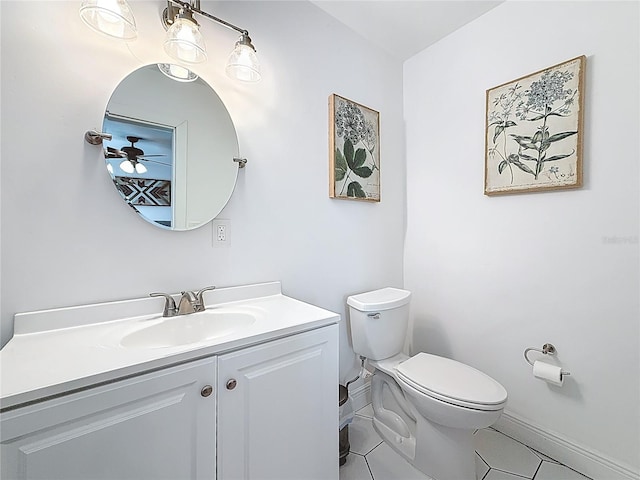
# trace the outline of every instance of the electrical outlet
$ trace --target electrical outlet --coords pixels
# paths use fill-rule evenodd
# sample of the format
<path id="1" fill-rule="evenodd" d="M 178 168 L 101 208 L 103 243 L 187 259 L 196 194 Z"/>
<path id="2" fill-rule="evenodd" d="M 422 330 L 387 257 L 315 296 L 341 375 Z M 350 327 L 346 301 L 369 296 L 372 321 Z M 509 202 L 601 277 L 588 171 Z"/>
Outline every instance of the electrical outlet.
<path id="1" fill-rule="evenodd" d="M 219 242 L 225 242 L 226 240 L 226 225 L 224 224 L 220 224 L 216 226 L 216 240 Z"/>
<path id="2" fill-rule="evenodd" d="M 230 243 L 230 221 L 227 219 L 216 219 L 212 222 L 213 224 L 213 243 L 212 241 L 214 247 L 228 247 Z"/>

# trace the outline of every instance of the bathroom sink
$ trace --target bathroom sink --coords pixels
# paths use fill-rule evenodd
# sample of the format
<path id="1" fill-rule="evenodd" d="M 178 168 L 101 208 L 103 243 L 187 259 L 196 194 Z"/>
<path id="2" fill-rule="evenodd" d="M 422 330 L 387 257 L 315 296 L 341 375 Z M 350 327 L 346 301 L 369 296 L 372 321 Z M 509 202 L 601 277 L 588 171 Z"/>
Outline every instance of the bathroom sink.
<path id="1" fill-rule="evenodd" d="M 191 314 L 165 318 L 161 321 L 137 330 L 124 336 L 120 343 L 123 347 L 164 348 L 178 346 L 201 342 L 230 335 L 253 324 L 256 320 L 256 316 L 250 312 L 231 310 L 210 310 Z"/>

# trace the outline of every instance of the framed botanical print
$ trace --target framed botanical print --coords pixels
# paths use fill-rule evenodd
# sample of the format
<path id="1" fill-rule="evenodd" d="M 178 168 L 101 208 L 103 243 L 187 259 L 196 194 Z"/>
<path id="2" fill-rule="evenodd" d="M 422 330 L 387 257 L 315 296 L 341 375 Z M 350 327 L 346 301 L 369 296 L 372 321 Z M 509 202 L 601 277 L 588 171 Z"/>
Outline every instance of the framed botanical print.
<path id="1" fill-rule="evenodd" d="M 581 56 L 490 89 L 486 91 L 485 171 L 485 195 L 493 195 L 533 191 L 577 188 L 582 186 L 582 154 L 583 132 L 585 57 Z"/>
<path id="2" fill-rule="evenodd" d="M 329 142 L 330 170 L 329 174 L 331 198 L 351 199 L 380 202 L 380 164 L 379 141 L 379 112 L 332 93 L 329 98 Z"/>

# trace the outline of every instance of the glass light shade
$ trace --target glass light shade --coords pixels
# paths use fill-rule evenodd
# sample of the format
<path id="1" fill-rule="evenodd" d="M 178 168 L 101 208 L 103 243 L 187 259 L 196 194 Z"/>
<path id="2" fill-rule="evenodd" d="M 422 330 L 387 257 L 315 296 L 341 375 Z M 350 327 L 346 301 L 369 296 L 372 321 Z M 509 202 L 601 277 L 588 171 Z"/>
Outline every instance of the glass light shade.
<path id="1" fill-rule="evenodd" d="M 203 37 L 199 30 L 198 24 L 187 18 L 177 17 L 167 32 L 164 44 L 164 49 L 168 55 L 177 60 L 189 63 L 201 63 L 207 60 L 206 48 Z"/>
<path id="2" fill-rule="evenodd" d="M 253 48 L 249 45 L 237 42 L 235 47 L 228 60 L 226 68 L 226 72 L 229 77 L 246 82 L 258 82 L 261 78 L 260 65 L 255 52 Z"/>
<path id="3" fill-rule="evenodd" d="M 173 64 L 163 63 L 159 63 L 158 66 L 159 70 L 165 75 L 173 80 L 181 82 L 193 82 L 199 78 L 197 74 L 186 68 L 182 66 Z"/>
<path id="4" fill-rule="evenodd" d="M 134 17 L 126 0 L 84 0 L 81 5 L 79 12 L 81 18 L 85 24 L 95 31 L 115 38 L 127 40 L 134 40 L 137 36 L 137 29 Z"/>
<path id="5" fill-rule="evenodd" d="M 131 174 L 134 172 L 134 165 L 127 159 L 125 159 L 125 160 L 121 162 L 119 166 L 121 170 L 122 170 L 126 173 Z"/>
<path id="6" fill-rule="evenodd" d="M 136 162 L 135 165 L 135 169 L 136 173 L 141 174 L 143 174 L 147 172 L 147 168 L 141 163 L 140 162 Z"/>

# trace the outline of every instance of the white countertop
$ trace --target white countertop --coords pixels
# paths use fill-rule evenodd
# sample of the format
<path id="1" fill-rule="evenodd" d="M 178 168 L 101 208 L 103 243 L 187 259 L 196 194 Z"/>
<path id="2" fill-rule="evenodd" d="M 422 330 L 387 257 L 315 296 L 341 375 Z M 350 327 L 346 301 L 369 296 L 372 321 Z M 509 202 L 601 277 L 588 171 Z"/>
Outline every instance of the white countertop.
<path id="1" fill-rule="evenodd" d="M 146 298 L 17 314 L 15 318 L 14 336 L 0 352 L 0 409 L 7 409 L 71 391 L 183 362 L 225 352 L 338 322 L 340 315 L 283 295 L 278 281 L 264 284 L 223 288 L 205 292 L 204 297 L 207 310 L 230 307 L 247 308 L 260 313 L 254 323 L 228 335 L 196 343 L 166 347 L 125 347 L 120 344 L 123 337 L 144 327 L 145 323 L 161 319 L 164 298 Z"/>

